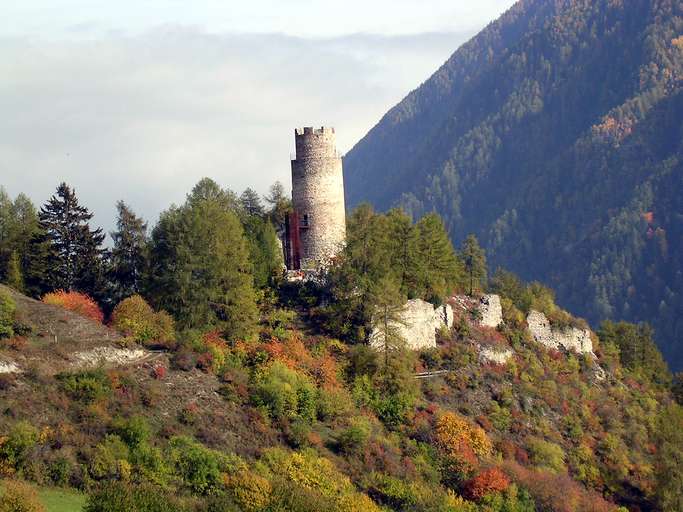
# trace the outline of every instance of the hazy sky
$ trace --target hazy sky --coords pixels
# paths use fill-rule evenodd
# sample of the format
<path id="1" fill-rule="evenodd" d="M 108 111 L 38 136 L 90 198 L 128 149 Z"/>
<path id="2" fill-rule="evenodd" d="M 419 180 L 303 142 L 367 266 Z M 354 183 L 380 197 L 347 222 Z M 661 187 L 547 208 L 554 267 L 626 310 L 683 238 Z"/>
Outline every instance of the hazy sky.
<path id="1" fill-rule="evenodd" d="M 116 199 L 123 199 L 153 224 L 161 210 L 174 202 L 179 203 L 195 182 L 206 175 L 238 192 L 249 185 L 263 193 L 275 179 L 288 186 L 294 127 L 326 124 L 337 128 L 340 151 L 346 152 L 397 102 L 434 72 L 457 47 L 510 6 L 512 0 L 351 0 L 332 2 L 320 0 L 262 0 L 246 2 L 219 0 L 146 0 L 107 2 L 88 0 L 22 0 L 2 5 L 0 20 L 0 183 L 12 195 L 26 191 L 38 205 L 46 200 L 60 181 L 66 181 L 77 189 L 81 202 L 96 213 L 96 223 L 111 230 Z"/>

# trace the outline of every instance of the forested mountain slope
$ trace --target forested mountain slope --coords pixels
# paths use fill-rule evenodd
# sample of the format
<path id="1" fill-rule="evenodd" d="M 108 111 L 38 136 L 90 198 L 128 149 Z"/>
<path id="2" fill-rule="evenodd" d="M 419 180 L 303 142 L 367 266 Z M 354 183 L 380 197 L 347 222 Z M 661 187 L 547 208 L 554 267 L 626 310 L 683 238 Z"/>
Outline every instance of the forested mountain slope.
<path id="1" fill-rule="evenodd" d="M 652 322 L 664 353 L 675 370 L 683 367 L 683 162 L 683 5 L 676 0 L 594 0 L 522 0 L 468 43 L 461 47 L 433 76 L 391 110 L 344 159 L 346 188 L 350 206 L 367 200 L 382 210 L 398 204 L 416 217 L 434 209 L 443 216 L 453 241 L 461 241 L 469 232 L 475 232 L 488 250 L 490 264 L 514 269 L 525 278 L 545 281 L 558 291 L 559 302 L 594 322 L 607 317 Z"/>

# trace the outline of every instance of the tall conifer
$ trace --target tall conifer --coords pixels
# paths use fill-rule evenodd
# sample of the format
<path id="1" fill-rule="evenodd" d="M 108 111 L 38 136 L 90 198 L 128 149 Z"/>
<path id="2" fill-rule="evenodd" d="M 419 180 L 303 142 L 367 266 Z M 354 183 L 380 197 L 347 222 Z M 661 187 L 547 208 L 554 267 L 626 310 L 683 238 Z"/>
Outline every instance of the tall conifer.
<path id="1" fill-rule="evenodd" d="M 39 215 L 40 226 L 49 242 L 48 258 L 47 280 L 46 287 L 50 289 L 79 290 L 95 297 L 101 297 L 104 285 L 103 264 L 104 251 L 101 246 L 105 236 L 100 228 L 93 230 L 88 225 L 93 216 L 87 209 L 79 204 L 74 190 L 63 182 L 57 187 L 57 192 L 41 209 Z"/>
<path id="2" fill-rule="evenodd" d="M 148 257 L 147 234 L 147 225 L 142 218 L 138 217 L 122 200 L 116 204 L 118 213 L 117 222 L 117 230 L 110 234 L 114 244 L 111 252 L 110 267 L 110 277 L 112 284 L 113 301 L 117 303 L 125 298 L 140 292 L 142 288 L 143 278 L 147 268 Z"/>

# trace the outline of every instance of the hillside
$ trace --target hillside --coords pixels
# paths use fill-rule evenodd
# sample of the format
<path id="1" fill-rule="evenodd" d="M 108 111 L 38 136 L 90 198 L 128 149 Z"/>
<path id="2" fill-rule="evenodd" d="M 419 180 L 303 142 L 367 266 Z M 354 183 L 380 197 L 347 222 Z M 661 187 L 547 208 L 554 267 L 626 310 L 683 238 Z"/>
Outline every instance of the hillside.
<path id="1" fill-rule="evenodd" d="M 504 266 L 527 279 L 544 281 L 556 290 L 561 304 L 594 323 L 606 318 L 651 322 L 662 350 L 673 369 L 683 369 L 683 179 L 683 6 L 672 0 L 639 0 L 632 1 L 522 0 L 461 48 L 431 77 L 397 105 L 349 152 L 344 161 L 348 205 L 368 201 L 381 210 L 400 205 L 416 218 L 435 209 L 442 217 L 455 243 L 473 231 L 485 247 L 491 267 Z"/>
<path id="2" fill-rule="evenodd" d="M 396 372 L 389 381 L 400 387 L 386 396 L 380 391 L 387 382 L 377 355 L 362 345 L 348 346 L 319 333 L 313 321 L 320 306 L 311 305 L 311 289 L 293 287 L 281 291 L 294 311 L 276 303 L 263 312 L 258 339 L 228 343 L 216 331 L 183 335 L 183 341 L 146 359 L 96 368 L 63 367 L 64 352 L 88 350 L 106 338 L 133 350 L 130 342 L 91 321 L 11 292 L 17 305 L 17 325 L 29 319 L 36 322 L 21 346 L 4 340 L 0 346 L 0 358 L 18 360 L 34 350 L 41 350 L 42 363 L 21 373 L 0 375 L 0 477 L 24 477 L 40 484 L 73 487 L 89 492 L 105 484 L 102 496 L 128 497 L 105 483 L 117 482 L 149 494 L 149 484 L 173 496 L 172 509 L 208 512 L 242 510 L 384 510 L 407 511 L 617 511 L 616 502 L 633 510 L 656 510 L 662 488 L 670 487 L 666 453 L 655 448 L 665 440 L 659 426 L 672 402 L 668 391 L 643 374 L 620 366 L 617 348 L 592 334 L 595 355 L 551 350 L 534 341 L 510 298 L 502 296 L 504 324 L 497 329 L 481 325 L 476 301 L 457 299 L 453 330 L 439 332 L 438 348 L 390 356 Z M 54 349 L 45 349 L 41 330 L 55 327 L 70 337 Z M 500 365 L 481 355 L 507 353 Z M 413 379 L 414 372 L 438 372 L 432 378 Z M 453 493 L 453 488 L 469 497 L 467 501 Z"/>

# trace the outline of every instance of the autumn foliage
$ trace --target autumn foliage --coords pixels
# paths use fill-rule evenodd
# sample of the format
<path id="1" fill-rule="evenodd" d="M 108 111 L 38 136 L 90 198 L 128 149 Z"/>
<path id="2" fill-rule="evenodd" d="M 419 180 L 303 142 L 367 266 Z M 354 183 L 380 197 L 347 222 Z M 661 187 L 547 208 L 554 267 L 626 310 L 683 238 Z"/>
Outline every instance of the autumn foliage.
<path id="1" fill-rule="evenodd" d="M 94 300 L 87 295 L 82 293 L 72 291 L 58 290 L 59 291 L 48 293 L 42 297 L 42 301 L 46 304 L 55 305 L 96 321 L 102 324 L 104 316 L 102 311 Z"/>
<path id="2" fill-rule="evenodd" d="M 446 412 L 437 420 L 436 429 L 436 434 L 438 443 L 443 450 L 448 454 L 453 454 L 458 452 L 463 445 L 467 445 L 476 455 L 480 457 L 488 455 L 492 452 L 492 444 L 484 430 L 471 424 L 464 418 L 452 412 Z"/>
<path id="3" fill-rule="evenodd" d="M 464 488 L 465 494 L 472 499 L 479 499 L 492 492 L 503 492 L 509 487 L 510 481 L 506 474 L 499 468 L 495 467 L 483 471 L 470 480 L 465 483 Z"/>

